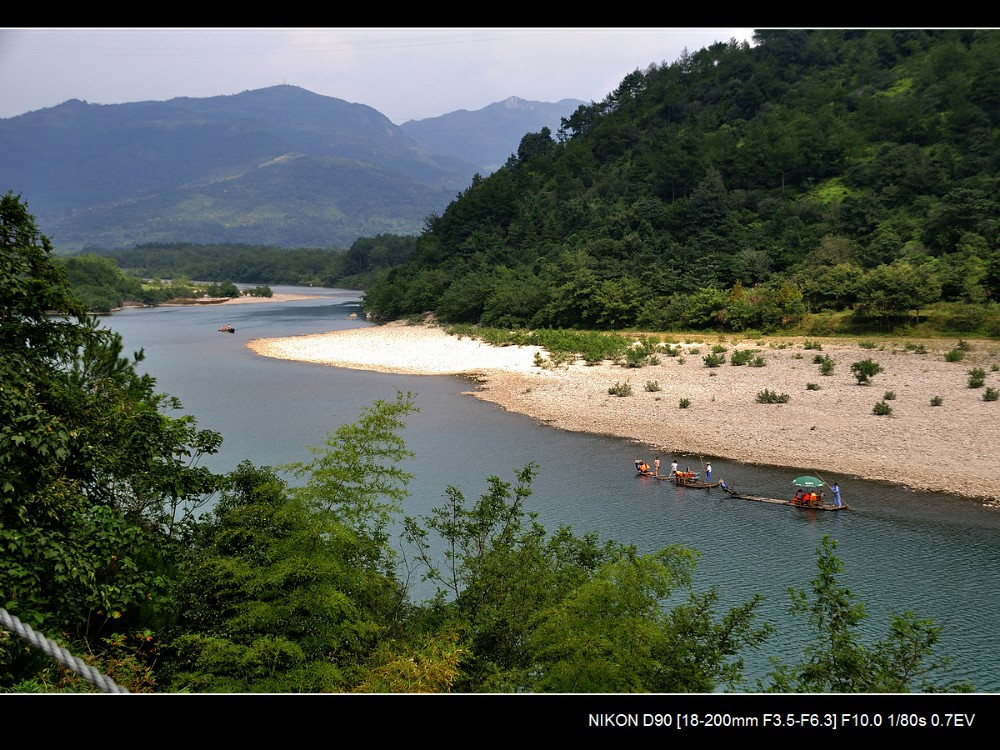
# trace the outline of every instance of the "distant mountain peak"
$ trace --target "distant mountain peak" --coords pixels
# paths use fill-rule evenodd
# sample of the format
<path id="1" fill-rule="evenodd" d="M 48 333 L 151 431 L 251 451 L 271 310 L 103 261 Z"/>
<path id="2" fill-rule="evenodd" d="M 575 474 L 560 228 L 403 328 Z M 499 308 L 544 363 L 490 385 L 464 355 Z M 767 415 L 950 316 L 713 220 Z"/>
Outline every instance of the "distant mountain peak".
<path id="1" fill-rule="evenodd" d="M 531 103 L 516 96 L 512 96 L 503 101 L 503 106 L 509 109 L 532 109 L 533 107 Z"/>

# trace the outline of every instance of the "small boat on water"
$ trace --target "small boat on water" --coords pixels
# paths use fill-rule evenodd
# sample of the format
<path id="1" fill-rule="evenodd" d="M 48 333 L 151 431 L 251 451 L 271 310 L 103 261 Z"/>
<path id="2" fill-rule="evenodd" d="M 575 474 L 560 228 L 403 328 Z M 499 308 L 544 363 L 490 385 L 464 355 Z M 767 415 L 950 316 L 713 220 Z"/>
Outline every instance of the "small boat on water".
<path id="1" fill-rule="evenodd" d="M 227 324 L 225 324 L 218 329 L 221 332 L 235 333 L 235 328 Z"/>

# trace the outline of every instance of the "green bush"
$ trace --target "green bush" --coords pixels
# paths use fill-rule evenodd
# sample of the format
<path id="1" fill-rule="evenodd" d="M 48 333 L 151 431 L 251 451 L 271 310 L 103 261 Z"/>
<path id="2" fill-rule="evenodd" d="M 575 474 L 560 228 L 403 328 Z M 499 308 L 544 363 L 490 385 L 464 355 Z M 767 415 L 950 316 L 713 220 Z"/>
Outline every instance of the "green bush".
<path id="1" fill-rule="evenodd" d="M 821 390 L 819 384 L 815 383 L 807 383 L 806 386 L 806 390 L 815 391 Z"/>
<path id="2" fill-rule="evenodd" d="M 637 347 L 629 347 L 625 353 L 625 367 L 634 368 L 644 367 L 648 360 L 648 355 L 643 348 Z"/>
<path id="3" fill-rule="evenodd" d="M 892 414 L 892 408 L 884 401 L 879 401 L 874 405 L 873 410 L 873 414 L 881 416 L 887 416 Z"/>
<path id="4" fill-rule="evenodd" d="M 725 361 L 725 354 L 711 354 L 703 357 L 703 361 L 706 367 L 713 368 L 722 365 Z"/>
<path id="5" fill-rule="evenodd" d="M 712 348 L 712 353 L 717 354 L 721 354 L 727 352 L 727 347 L 720 345 L 714 345 Z"/>
<path id="6" fill-rule="evenodd" d="M 962 349 L 956 348 L 951 350 L 945 354 L 945 360 L 949 362 L 956 362 L 960 361 L 964 359 L 965 353 Z"/>
<path id="7" fill-rule="evenodd" d="M 646 381 L 645 387 L 645 391 L 650 392 L 657 392 L 661 390 L 660 384 L 656 380 Z"/>
<path id="8" fill-rule="evenodd" d="M 821 342 L 807 339 L 803 344 L 803 348 L 807 350 L 822 350 L 822 346 Z"/>
<path id="9" fill-rule="evenodd" d="M 985 371 L 981 368 L 974 368 L 969 371 L 968 386 L 970 388 L 978 388 L 983 386 L 985 382 Z"/>
<path id="10" fill-rule="evenodd" d="M 749 366 L 754 367 L 762 367 L 766 366 L 766 359 L 762 356 L 756 356 L 749 362 Z"/>
<path id="11" fill-rule="evenodd" d="M 992 401 L 997 401 L 1000 396 L 1000 391 L 991 387 L 987 387 L 983 395 L 983 401 L 991 402 Z"/>
<path id="12" fill-rule="evenodd" d="M 871 383 L 871 378 L 884 371 L 881 365 L 871 359 L 866 359 L 851 364 L 851 370 L 857 380 L 859 385 L 867 385 Z"/>
<path id="13" fill-rule="evenodd" d="M 918 354 L 926 354 L 927 352 L 924 344 L 918 344 L 908 343 L 904 346 L 907 350 L 912 351 Z"/>
<path id="14" fill-rule="evenodd" d="M 757 394 L 756 401 L 759 403 L 765 404 L 786 403 L 790 401 L 790 394 L 780 394 L 776 392 L 765 389 Z"/>
<path id="15" fill-rule="evenodd" d="M 613 386 L 608 388 L 608 394 L 620 397 L 632 396 L 632 389 L 628 382 L 622 383 L 617 381 Z"/>
<path id="16" fill-rule="evenodd" d="M 883 401 L 890 401 L 896 399 L 896 395 L 894 391 L 886 391 L 883 396 Z"/>
<path id="17" fill-rule="evenodd" d="M 682 398 L 679 402 L 679 408 L 684 409 L 688 408 L 690 405 L 690 400 L 686 398 Z"/>
<path id="18" fill-rule="evenodd" d="M 973 348 L 970 343 L 964 340 L 959 340 L 957 347 L 959 350 L 967 352 L 972 350 Z"/>
<path id="19" fill-rule="evenodd" d="M 753 350 L 746 349 L 748 350 L 734 350 L 730 357 L 730 364 L 733 366 L 741 366 L 751 363 L 755 353 Z"/>
<path id="20" fill-rule="evenodd" d="M 994 365 L 991 365 L 991 370 L 992 372 L 996 372 L 1000 371 L 1000 365 L 996 364 L 992 364 Z"/>
<path id="21" fill-rule="evenodd" d="M 940 396 L 935 396 L 930 399 L 930 406 L 941 406 L 943 403 L 943 398 Z"/>
<path id="22" fill-rule="evenodd" d="M 829 376 L 833 375 L 835 368 L 835 361 L 828 355 L 823 355 L 815 361 L 820 365 L 820 375 Z"/>
<path id="23" fill-rule="evenodd" d="M 876 346 L 876 342 L 869 340 L 863 340 L 859 342 L 859 346 L 864 349 L 874 349 Z"/>

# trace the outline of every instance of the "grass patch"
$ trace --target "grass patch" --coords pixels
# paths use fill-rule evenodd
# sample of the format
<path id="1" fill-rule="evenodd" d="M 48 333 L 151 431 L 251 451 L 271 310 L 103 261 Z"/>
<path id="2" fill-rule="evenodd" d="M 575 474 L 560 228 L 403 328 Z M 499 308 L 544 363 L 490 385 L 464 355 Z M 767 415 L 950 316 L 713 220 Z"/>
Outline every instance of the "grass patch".
<path id="1" fill-rule="evenodd" d="M 992 401 L 997 401 L 1000 396 L 1000 391 L 991 387 L 987 387 L 982 397 L 983 401 L 991 402 Z"/>
<path id="2" fill-rule="evenodd" d="M 812 391 L 816 391 L 820 390 L 820 388 L 819 384 L 815 383 L 807 383 L 806 386 L 806 390 Z"/>
<path id="3" fill-rule="evenodd" d="M 679 409 L 687 409 L 690 405 L 690 400 L 686 398 L 681 398 L 679 401 Z"/>
<path id="4" fill-rule="evenodd" d="M 659 383 L 655 380 L 650 380 L 652 381 L 647 381 L 644 387 L 645 391 L 650 392 L 657 392 L 661 390 Z"/>
<path id="5" fill-rule="evenodd" d="M 974 368 L 969 371 L 968 384 L 968 388 L 977 388 L 982 387 L 985 383 L 985 371 L 981 368 Z"/>
<path id="6" fill-rule="evenodd" d="M 935 396 L 930 399 L 930 405 L 933 407 L 941 406 L 943 403 L 943 398 L 940 396 Z"/>
<path id="7" fill-rule="evenodd" d="M 894 391 L 886 391 L 883 396 L 883 401 L 890 401 L 896 399 L 896 395 Z"/>
<path id="8" fill-rule="evenodd" d="M 892 410 L 891 406 L 884 401 L 879 401 L 874 405 L 873 410 L 873 414 L 881 416 L 888 416 L 892 414 Z"/>

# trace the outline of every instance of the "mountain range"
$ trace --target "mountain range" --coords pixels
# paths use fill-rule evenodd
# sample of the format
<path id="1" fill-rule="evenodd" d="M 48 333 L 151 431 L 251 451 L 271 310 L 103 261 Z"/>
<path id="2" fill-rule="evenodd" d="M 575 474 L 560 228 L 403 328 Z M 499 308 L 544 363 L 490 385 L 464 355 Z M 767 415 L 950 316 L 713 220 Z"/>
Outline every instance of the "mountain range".
<path id="1" fill-rule="evenodd" d="M 0 190 L 19 193 L 60 253 L 91 247 L 116 248 L 151 242 L 241 242 L 289 247 L 347 247 L 360 236 L 419 233 L 430 215 L 439 214 L 476 173 L 489 174 L 516 150 L 523 134 L 547 127 L 554 128 L 582 102 L 567 100 L 554 104 L 529 102 L 513 97 L 475 112 L 462 111 L 397 126 L 374 108 L 320 95 L 294 86 L 282 85 L 225 96 L 101 105 L 76 100 L 0 121 Z"/>

